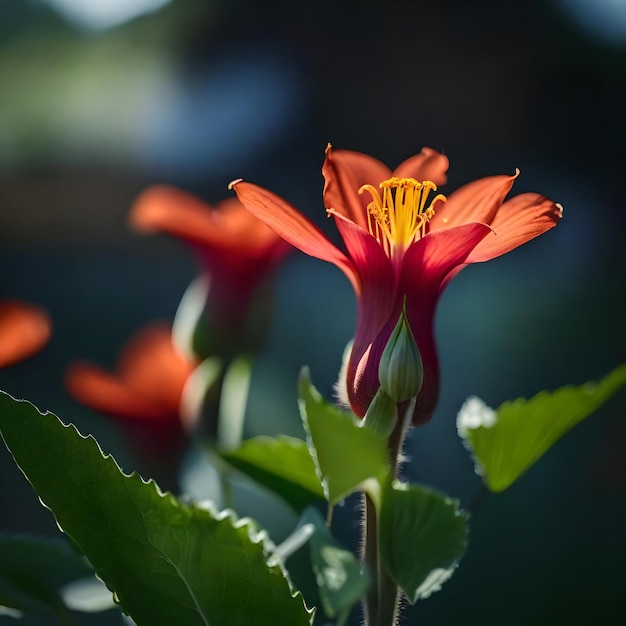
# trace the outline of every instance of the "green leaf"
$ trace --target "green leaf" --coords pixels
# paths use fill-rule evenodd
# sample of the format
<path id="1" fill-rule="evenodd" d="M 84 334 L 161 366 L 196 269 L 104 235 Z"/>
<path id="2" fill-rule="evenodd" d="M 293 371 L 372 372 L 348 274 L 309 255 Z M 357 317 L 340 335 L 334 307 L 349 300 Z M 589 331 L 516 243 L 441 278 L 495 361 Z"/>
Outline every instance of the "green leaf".
<path id="1" fill-rule="evenodd" d="M 299 384 L 299 406 L 310 450 L 321 478 L 326 499 L 332 504 L 336 504 L 353 492 L 367 479 L 373 477 L 382 479 L 388 472 L 388 452 L 386 440 L 372 429 L 359 427 L 353 416 L 326 402 L 311 383 L 306 367 L 301 374 Z"/>
<path id="2" fill-rule="evenodd" d="M 364 596 L 371 581 L 371 577 L 367 571 L 363 571 L 355 555 L 335 539 L 316 509 L 308 508 L 302 516 L 302 522 L 306 524 L 312 524 L 315 530 L 309 541 L 312 562 L 321 601 L 325 612 L 330 618 L 347 612 Z"/>
<path id="3" fill-rule="evenodd" d="M 385 487 L 380 516 L 380 551 L 383 564 L 396 583 L 406 595 L 411 604 L 432 594 L 451 576 L 465 550 L 467 539 L 467 529 L 468 515 L 459 509 L 459 502 L 426 488 L 395 481 Z"/>
<path id="4" fill-rule="evenodd" d="M 301 439 L 285 436 L 274 438 L 261 436 L 244 442 L 241 447 L 231 452 L 222 453 L 222 457 L 231 465 L 257 482 L 279 495 L 299 513 L 315 500 L 324 498 L 324 492 L 306 443 Z"/>
<path id="5" fill-rule="evenodd" d="M 269 547 L 262 533 L 255 532 L 249 521 L 236 519 L 232 512 L 217 513 L 209 508 L 181 504 L 172 495 L 161 493 L 154 482 L 144 482 L 138 474 L 124 475 L 110 456 L 104 456 L 94 438 L 81 436 L 74 427 L 64 425 L 51 413 L 42 414 L 31 404 L 0 393 L 0 432 L 15 460 L 35 489 L 41 500 L 54 514 L 59 526 L 87 556 L 98 574 L 138 626 L 182 624 L 189 626 L 245 626 L 249 624 L 273 626 L 278 623 L 309 625 L 313 619 L 299 594 L 292 594 L 287 578 L 279 565 L 268 566 Z"/>
<path id="6" fill-rule="evenodd" d="M 39 538 L 25 535 L 12 535 L 2 534 L 0 538 L 0 605 L 14 609 L 26 614 L 45 616 L 56 615 L 62 624 L 69 623 L 67 608 L 63 600 L 62 589 L 67 584 L 90 576 L 95 581 L 92 568 L 83 556 L 78 554 L 63 540 Z"/>
<path id="7" fill-rule="evenodd" d="M 529 400 L 519 399 L 504 403 L 494 411 L 476 397 L 468 399 L 459 412 L 457 423 L 458 431 L 475 458 L 477 473 L 481 474 L 490 491 L 500 492 L 506 489 L 530 467 L 556 442 L 573 427 L 595 411 L 626 383 L 626 365 L 622 365 L 598 382 L 592 382 L 584 385 L 564 387 L 553 392 L 543 391 Z"/>

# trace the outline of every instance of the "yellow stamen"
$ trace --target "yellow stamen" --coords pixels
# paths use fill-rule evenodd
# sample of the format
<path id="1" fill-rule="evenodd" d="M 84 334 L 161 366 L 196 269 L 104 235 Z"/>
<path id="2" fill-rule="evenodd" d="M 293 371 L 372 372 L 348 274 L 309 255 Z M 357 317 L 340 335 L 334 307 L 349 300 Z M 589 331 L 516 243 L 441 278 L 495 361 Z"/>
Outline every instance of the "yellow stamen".
<path id="1" fill-rule="evenodd" d="M 391 257 L 395 250 L 404 250 L 413 242 L 425 235 L 428 222 L 435 215 L 434 204 L 438 201 L 446 201 L 446 197 L 441 194 L 436 195 L 426 209 L 426 202 L 431 191 L 437 191 L 436 185 L 430 181 L 424 181 L 420 182 L 412 178 L 403 178 L 393 177 L 380 183 L 379 187 L 382 191 L 382 196 L 374 186 L 367 184 L 362 186 L 359 190 L 359 195 L 365 191 L 371 194 L 373 200 L 367 205 L 368 213 L 368 230 L 379 242 L 383 247 L 387 255 Z"/>

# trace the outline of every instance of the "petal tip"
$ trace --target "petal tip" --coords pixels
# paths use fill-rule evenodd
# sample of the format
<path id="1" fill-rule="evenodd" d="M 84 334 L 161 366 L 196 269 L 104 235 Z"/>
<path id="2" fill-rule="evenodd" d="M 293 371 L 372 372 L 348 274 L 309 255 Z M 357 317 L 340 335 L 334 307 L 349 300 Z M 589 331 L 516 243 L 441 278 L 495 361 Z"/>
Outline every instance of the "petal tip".
<path id="1" fill-rule="evenodd" d="M 179 189 L 165 184 L 156 184 L 148 187 L 138 194 L 132 205 L 129 212 L 128 219 L 131 226 L 139 232 L 146 233 L 150 233 L 162 229 L 164 222 L 167 222 L 170 215 L 171 207 L 180 202 L 183 194 Z"/>
<path id="2" fill-rule="evenodd" d="M 230 190 L 234 190 L 237 184 L 243 182 L 243 178 L 237 178 L 228 183 L 228 189 Z"/>
<path id="3" fill-rule="evenodd" d="M 8 299 L 0 301 L 0 368 L 15 364 L 41 351 L 49 340 L 52 332 L 52 320 L 46 311 L 35 305 L 21 301 Z"/>

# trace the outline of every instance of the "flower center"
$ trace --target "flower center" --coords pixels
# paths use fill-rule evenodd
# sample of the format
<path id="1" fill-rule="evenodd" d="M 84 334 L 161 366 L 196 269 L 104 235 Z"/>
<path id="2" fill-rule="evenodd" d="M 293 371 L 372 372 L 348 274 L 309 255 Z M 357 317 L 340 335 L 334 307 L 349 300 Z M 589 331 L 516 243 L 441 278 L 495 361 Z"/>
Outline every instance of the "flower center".
<path id="1" fill-rule="evenodd" d="M 412 178 L 403 178 L 393 177 L 378 184 L 382 194 L 374 186 L 367 184 L 362 186 L 358 191 L 361 195 L 365 190 L 372 195 L 372 201 L 367 205 L 368 213 L 368 227 L 369 231 L 383 247 L 386 253 L 390 257 L 396 252 L 402 252 L 412 243 L 426 234 L 427 222 L 436 214 L 433 205 L 438 201 L 446 201 L 445 195 L 439 194 L 435 196 L 426 209 L 426 202 L 431 191 L 436 191 L 437 187 L 432 181 L 424 181 L 420 182 Z"/>

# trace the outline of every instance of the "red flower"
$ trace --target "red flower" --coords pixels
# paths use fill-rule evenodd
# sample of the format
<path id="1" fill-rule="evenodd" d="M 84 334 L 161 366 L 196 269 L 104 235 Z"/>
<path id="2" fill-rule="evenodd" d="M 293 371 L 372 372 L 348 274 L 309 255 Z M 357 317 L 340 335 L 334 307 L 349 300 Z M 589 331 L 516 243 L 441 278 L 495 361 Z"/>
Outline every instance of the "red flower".
<path id="1" fill-rule="evenodd" d="M 43 348 L 49 339 L 51 332 L 51 323 L 47 314 L 36 306 L 24 302 L 13 300 L 1 300 L 0 305 L 0 367 L 4 367 L 18 362 L 34 354 Z"/>
<path id="2" fill-rule="evenodd" d="M 131 223 L 139 230 L 146 232 L 163 232 L 183 240 L 194 249 L 210 279 L 210 291 L 207 313 L 214 343 L 213 351 L 220 353 L 248 350 L 262 332 L 255 328 L 256 317 L 249 314 L 256 304 L 255 299 L 270 273 L 292 247 L 252 215 L 234 198 L 230 198 L 217 205 L 215 209 L 188 193 L 168 186 L 154 186 L 143 192 L 135 202 L 130 215 Z"/>
<path id="3" fill-rule="evenodd" d="M 431 419 L 439 394 L 439 370 L 433 330 L 435 308 L 440 294 L 447 283 L 466 264 L 492 259 L 513 249 L 553 227 L 562 215 L 562 207 L 537 193 L 524 193 L 504 202 L 517 176 L 493 176 L 474 181 L 453 192 L 448 198 L 438 195 L 429 201 L 429 195 L 446 182 L 448 158 L 429 148 L 403 162 L 393 172 L 379 161 L 367 155 L 349 151 L 333 151 L 329 145 L 322 171 L 325 179 L 324 199 L 328 214 L 333 216 L 345 244 L 347 254 L 335 247 L 319 229 L 287 202 L 269 191 L 241 180 L 231 183 L 242 204 L 290 243 L 309 255 L 335 264 L 344 272 L 353 285 L 358 301 L 357 319 L 354 342 L 341 386 L 345 386 L 349 402 L 354 412 L 362 418 L 379 386 L 378 367 L 381 355 L 400 314 L 405 297 L 407 316 L 424 363 L 424 382 L 417 399 L 413 420 L 416 425 Z"/>
<path id="4" fill-rule="evenodd" d="M 186 438 L 180 415 L 181 400 L 184 386 L 196 364 L 185 358 L 173 345 L 170 326 L 163 324 L 153 324 L 139 331 L 128 343 L 119 355 L 117 371 L 113 374 L 87 362 L 74 363 L 68 370 L 65 379 L 66 387 L 74 399 L 96 411 L 116 418 L 128 440 L 140 466 L 140 470 L 144 469 L 152 476 L 159 479 L 160 485 L 167 483 L 182 454 Z M 164 468 L 166 473 L 158 476 Z"/>
<path id="5" fill-rule="evenodd" d="M 184 385 L 195 365 L 179 353 L 172 341 L 170 328 L 166 325 L 156 324 L 144 328 L 131 339 L 119 355 L 117 373 L 109 373 L 97 366 L 84 362 L 77 363 L 71 366 L 66 377 L 67 388 L 75 399 L 97 411 L 120 418 L 140 421 L 165 422 L 179 421 L 179 406 Z"/>

